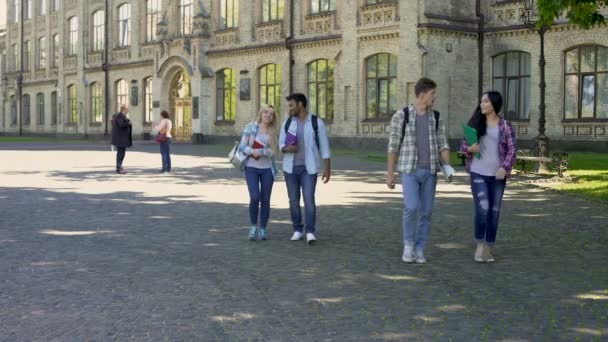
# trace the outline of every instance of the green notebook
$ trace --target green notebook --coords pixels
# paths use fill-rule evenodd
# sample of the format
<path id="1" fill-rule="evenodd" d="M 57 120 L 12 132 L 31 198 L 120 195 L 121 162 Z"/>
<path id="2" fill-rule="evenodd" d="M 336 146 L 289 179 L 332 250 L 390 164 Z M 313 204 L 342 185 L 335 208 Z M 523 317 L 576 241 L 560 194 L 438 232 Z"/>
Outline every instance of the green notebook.
<path id="1" fill-rule="evenodd" d="M 478 143 L 477 130 L 474 128 L 467 125 L 463 123 L 463 127 L 466 143 L 470 146 L 471 146 Z M 474 153 L 475 156 L 478 160 L 480 157 L 480 153 Z"/>

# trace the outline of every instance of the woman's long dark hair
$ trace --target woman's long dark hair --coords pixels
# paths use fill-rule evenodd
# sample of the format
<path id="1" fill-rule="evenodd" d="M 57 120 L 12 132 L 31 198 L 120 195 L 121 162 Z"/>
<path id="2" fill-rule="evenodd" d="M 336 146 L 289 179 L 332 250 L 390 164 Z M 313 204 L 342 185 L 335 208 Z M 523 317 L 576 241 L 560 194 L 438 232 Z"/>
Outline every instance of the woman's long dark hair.
<path id="1" fill-rule="evenodd" d="M 486 134 L 487 124 L 486 119 L 486 115 L 482 114 L 480 105 L 478 105 L 468 123 L 469 126 L 475 128 L 477 131 L 478 139 Z M 502 96 L 499 92 L 495 91 L 489 91 L 483 94 L 487 95 L 493 107 L 496 114 L 498 115 L 502 108 L 503 100 Z"/>

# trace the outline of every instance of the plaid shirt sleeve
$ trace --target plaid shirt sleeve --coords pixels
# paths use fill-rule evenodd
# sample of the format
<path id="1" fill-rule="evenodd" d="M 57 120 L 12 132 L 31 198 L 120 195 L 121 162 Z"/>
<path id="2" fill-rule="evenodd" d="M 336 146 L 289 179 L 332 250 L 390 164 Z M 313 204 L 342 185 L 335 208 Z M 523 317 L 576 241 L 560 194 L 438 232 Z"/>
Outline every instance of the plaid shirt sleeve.
<path id="1" fill-rule="evenodd" d="M 390 125 L 389 139 L 388 143 L 388 147 L 387 149 L 388 153 L 399 153 L 400 150 L 402 126 L 404 122 L 403 111 L 399 109 L 392 117 Z"/>
<path id="2" fill-rule="evenodd" d="M 505 129 L 506 147 L 506 152 L 504 160 L 502 166 L 509 175 L 512 170 L 516 160 L 516 145 L 515 130 L 510 122 L 506 121 Z"/>
<path id="3" fill-rule="evenodd" d="M 254 128 L 255 128 L 253 123 L 249 123 L 243 130 L 239 146 L 239 150 L 247 155 L 251 155 L 253 153 L 253 149 L 249 146 L 250 137 L 254 132 L 253 133 Z"/>

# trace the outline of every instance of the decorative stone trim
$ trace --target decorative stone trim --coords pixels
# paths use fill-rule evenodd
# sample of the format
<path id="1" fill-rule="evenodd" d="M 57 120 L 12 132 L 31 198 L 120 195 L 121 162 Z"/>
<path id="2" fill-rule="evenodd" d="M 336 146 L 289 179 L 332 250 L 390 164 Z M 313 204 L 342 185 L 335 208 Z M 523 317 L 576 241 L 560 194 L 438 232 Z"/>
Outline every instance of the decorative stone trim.
<path id="1" fill-rule="evenodd" d="M 215 38 L 214 43 L 215 46 L 228 46 L 237 44 L 240 42 L 238 33 L 240 29 L 236 28 L 231 28 L 229 29 L 223 30 L 215 32 L 214 37 Z"/>
<path id="2" fill-rule="evenodd" d="M 360 8 L 360 26 L 365 28 L 389 26 L 394 24 L 399 21 L 398 12 L 398 2 L 384 2 L 378 4 L 366 5 Z"/>
<path id="3" fill-rule="evenodd" d="M 255 30 L 255 36 L 257 41 L 265 42 L 269 42 L 278 41 L 284 39 L 283 20 L 276 21 L 265 23 L 257 24 Z"/>
<path id="4" fill-rule="evenodd" d="M 98 65 L 102 63 L 102 53 L 100 52 L 90 52 L 87 56 L 87 64 L 93 64 Z"/>
<path id="5" fill-rule="evenodd" d="M 50 17 L 51 21 L 51 27 L 53 28 L 57 28 L 58 26 L 59 16 L 58 18 L 58 13 L 54 12 L 55 13 L 52 13 Z"/>
<path id="6" fill-rule="evenodd" d="M 311 15 L 304 18 L 303 28 L 301 33 L 304 35 L 310 34 L 311 35 L 329 34 L 333 33 L 336 29 L 336 15 L 333 11 L 331 12 L 327 12 Z"/>
<path id="7" fill-rule="evenodd" d="M 35 22 L 37 29 L 39 32 L 43 32 L 46 31 L 46 16 L 38 16 L 35 20 Z"/>
<path id="8" fill-rule="evenodd" d="M 604 138 L 608 137 L 608 122 L 562 122 L 563 130 L 563 136 L 568 138 L 577 139 L 583 139 L 587 140 L 594 137 L 597 138 Z"/>
<path id="9" fill-rule="evenodd" d="M 46 79 L 46 70 L 37 70 L 35 73 L 35 80 L 42 80 Z"/>
<path id="10" fill-rule="evenodd" d="M 307 42 L 293 44 L 296 49 L 304 49 L 321 47 L 330 46 L 335 46 L 340 44 L 341 43 L 341 39 L 326 39 L 328 40 L 323 40 Z"/>
<path id="11" fill-rule="evenodd" d="M 386 136 L 390 131 L 390 122 L 379 122 L 361 123 L 361 134 L 365 136 Z"/>
<path id="12" fill-rule="evenodd" d="M 77 56 L 68 56 L 64 57 L 64 69 L 75 69 L 77 65 Z"/>
<path id="13" fill-rule="evenodd" d="M 27 20 L 24 24 L 23 31 L 24 29 L 24 35 L 27 36 L 31 34 L 32 32 L 32 20 Z"/>
<path id="14" fill-rule="evenodd" d="M 469 39 L 478 39 L 478 33 L 458 31 L 455 31 L 447 29 L 425 27 L 418 30 L 423 35 L 435 36 L 444 37 L 462 38 Z"/>
<path id="15" fill-rule="evenodd" d="M 210 51 L 206 54 L 211 58 L 216 58 L 233 57 L 253 55 L 276 52 L 285 52 L 286 47 L 282 42 L 281 44 L 265 46 L 258 46 L 246 47 L 241 49 L 235 50 L 230 50 Z"/>
<path id="16" fill-rule="evenodd" d="M 140 47 L 140 57 L 145 58 L 153 58 L 156 47 L 156 45 L 152 44 L 148 45 L 145 45 Z"/>
<path id="17" fill-rule="evenodd" d="M 112 51 L 112 61 L 126 61 L 130 60 L 131 56 L 130 48 L 123 48 L 119 49 L 116 49 Z"/>
<path id="18" fill-rule="evenodd" d="M 374 34 L 360 36 L 358 39 L 360 41 L 372 41 L 390 39 L 398 38 L 399 36 L 399 32 L 390 32 L 386 33 Z"/>
<path id="19" fill-rule="evenodd" d="M 31 80 L 31 72 L 27 71 L 23 73 L 23 81 L 26 82 Z"/>

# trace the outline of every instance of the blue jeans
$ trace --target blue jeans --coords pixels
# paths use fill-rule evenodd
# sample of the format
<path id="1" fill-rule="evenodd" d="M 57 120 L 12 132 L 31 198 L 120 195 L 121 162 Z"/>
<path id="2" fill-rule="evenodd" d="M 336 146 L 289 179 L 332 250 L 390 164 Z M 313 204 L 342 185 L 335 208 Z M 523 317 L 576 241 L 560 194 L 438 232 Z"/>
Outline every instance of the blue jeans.
<path id="1" fill-rule="evenodd" d="M 171 171 L 171 163 L 170 150 L 170 146 L 172 139 L 168 137 L 167 141 L 160 143 L 160 151 L 162 159 L 162 170 L 167 172 Z"/>
<path id="2" fill-rule="evenodd" d="M 270 200 L 274 179 L 272 172 L 272 169 L 261 169 L 249 167 L 245 167 L 245 177 L 250 197 L 249 212 L 251 225 L 258 225 L 258 214 L 260 206 L 261 208 L 261 213 L 258 227 L 266 229 L 269 218 L 270 210 Z"/>
<path id="3" fill-rule="evenodd" d="M 475 207 L 475 237 L 478 242 L 485 242 L 490 245 L 494 244 L 496 239 L 501 204 L 506 185 L 506 179 L 498 180 L 493 176 L 485 176 L 471 172 L 471 186 Z"/>
<path id="4" fill-rule="evenodd" d="M 424 248 L 427 241 L 430 230 L 432 211 L 434 203 L 437 180 L 436 174 L 432 174 L 429 169 L 418 169 L 412 174 L 402 174 L 402 183 L 404 204 L 403 221 L 403 230 L 404 244 L 411 246 L 419 250 Z M 420 212 L 418 220 L 416 216 Z"/>
<path id="5" fill-rule="evenodd" d="M 304 227 L 302 223 L 302 218 L 300 206 L 300 194 L 303 193 L 304 202 L 306 223 L 305 230 L 308 233 L 315 233 L 316 213 L 315 192 L 317 180 L 317 174 L 308 174 L 305 165 L 293 167 L 292 173 L 285 172 L 284 176 L 286 182 L 289 200 L 290 212 L 294 231 L 303 232 Z"/>

